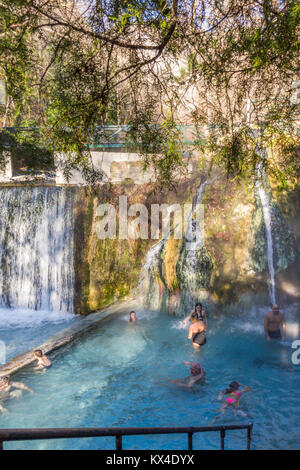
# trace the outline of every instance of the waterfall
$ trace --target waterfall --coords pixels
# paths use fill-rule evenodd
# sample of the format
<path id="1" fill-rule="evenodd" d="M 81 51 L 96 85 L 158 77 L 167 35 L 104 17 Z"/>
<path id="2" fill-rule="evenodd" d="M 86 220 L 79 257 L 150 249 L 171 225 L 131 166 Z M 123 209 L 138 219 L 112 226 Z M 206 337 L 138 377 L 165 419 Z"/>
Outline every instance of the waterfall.
<path id="1" fill-rule="evenodd" d="M 263 182 L 266 177 L 263 169 L 260 164 L 257 170 L 258 178 L 256 182 L 256 187 L 262 206 L 265 228 L 267 247 L 267 257 L 269 272 L 270 279 L 268 284 L 271 303 L 274 304 L 276 303 L 275 287 L 275 277 L 273 249 L 272 229 L 271 210 L 269 198 L 264 186 Z"/>
<path id="2" fill-rule="evenodd" d="M 208 302 L 208 293 L 213 266 L 211 258 L 204 246 L 204 240 L 203 227 L 201 224 L 201 213 L 198 208 L 202 203 L 203 198 L 207 185 L 211 184 L 213 180 L 206 180 L 198 186 L 196 196 L 193 202 L 192 210 L 189 215 L 187 226 L 176 266 L 176 271 L 182 292 L 178 313 L 181 314 L 191 309 L 194 302 L 199 301 Z M 193 217 L 196 212 L 196 219 Z"/>
<path id="3" fill-rule="evenodd" d="M 139 280 L 138 289 L 138 293 L 144 300 L 145 305 L 154 309 L 160 308 L 161 300 L 159 285 L 157 281 L 160 275 L 161 265 L 161 254 L 167 241 L 170 237 L 175 228 L 175 226 L 164 238 L 150 248 L 147 254 L 145 263 L 142 269 Z M 207 180 L 198 186 L 195 199 L 188 217 L 185 231 L 183 239 L 183 244 L 186 248 L 185 254 L 186 258 L 184 265 L 182 268 L 188 284 L 193 286 L 196 291 L 197 277 L 195 273 L 197 269 L 198 260 L 197 253 L 203 246 L 202 230 L 199 234 L 198 221 L 194 219 L 194 215 L 197 208 L 202 202 L 206 187 L 211 182 Z"/>
<path id="4" fill-rule="evenodd" d="M 73 236 L 74 230 L 73 201 L 74 192 L 68 188 L 46 187 L 11 187 L 0 189 L 0 209 L 1 213 L 0 226 L 0 307 L 4 307 L 65 312 L 73 312 L 74 276 L 73 255 L 74 243 Z"/>
<path id="5" fill-rule="evenodd" d="M 201 235 L 201 229 L 199 232 L 197 225 L 197 221 L 194 220 L 194 214 L 200 204 L 202 204 L 202 200 L 204 196 L 206 187 L 210 182 L 208 179 L 198 186 L 196 193 L 196 197 L 194 202 L 192 206 L 192 209 L 189 215 L 185 232 L 184 237 L 186 243 L 189 243 L 189 250 L 194 252 L 202 247 L 204 241 Z"/>
<path id="6" fill-rule="evenodd" d="M 143 302 L 147 307 L 151 308 L 156 309 L 160 307 L 159 289 L 158 288 L 156 275 L 159 270 L 160 262 L 160 255 L 168 238 L 170 234 L 169 235 L 151 247 L 147 254 L 145 264 L 144 264 L 139 278 L 138 289 L 138 295 L 142 298 Z"/>
<path id="7" fill-rule="evenodd" d="M 260 198 L 262 206 L 265 225 L 266 236 L 267 246 L 267 256 L 270 279 L 269 284 L 270 297 L 272 304 L 276 304 L 275 291 L 275 274 L 273 260 L 273 244 L 271 228 L 271 210 L 268 197 L 266 192 L 260 182 L 257 185 L 258 194 Z"/>

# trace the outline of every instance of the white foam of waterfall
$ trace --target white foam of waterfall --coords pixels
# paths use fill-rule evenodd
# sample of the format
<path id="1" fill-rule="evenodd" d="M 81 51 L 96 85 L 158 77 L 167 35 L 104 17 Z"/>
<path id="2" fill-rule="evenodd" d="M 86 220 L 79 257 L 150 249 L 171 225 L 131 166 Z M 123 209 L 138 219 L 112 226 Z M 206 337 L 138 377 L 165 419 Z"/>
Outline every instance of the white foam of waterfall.
<path id="1" fill-rule="evenodd" d="M 196 251 L 203 247 L 203 243 L 204 241 L 202 235 L 201 227 L 199 227 L 199 220 L 195 220 L 194 217 L 195 213 L 198 213 L 198 207 L 202 204 L 202 200 L 204 196 L 206 187 L 211 181 L 207 180 L 202 183 L 198 186 L 196 193 L 196 197 L 191 210 L 188 218 L 187 225 L 184 236 L 186 242 L 188 242 L 188 249 L 192 251 Z"/>
<path id="2" fill-rule="evenodd" d="M 271 210 L 269 198 L 267 193 L 264 188 L 263 184 L 259 179 L 256 184 L 257 191 L 261 201 L 263 212 L 265 227 L 267 247 L 267 257 L 269 272 L 270 279 L 269 280 L 269 290 L 271 303 L 274 304 L 276 303 L 276 296 L 275 292 L 276 288 L 275 283 L 275 274 L 273 258 L 273 246 L 272 233 L 271 214 Z"/>
<path id="3" fill-rule="evenodd" d="M 74 276 L 73 256 L 74 240 L 73 192 L 69 188 L 45 187 L 10 187 L 12 188 L 0 188 L 0 307 L 46 311 L 52 311 L 73 312 Z"/>
<path id="4" fill-rule="evenodd" d="M 160 256 L 161 252 L 169 236 L 169 235 L 152 246 L 148 252 L 146 256 L 146 260 L 142 268 L 141 273 L 139 278 L 138 289 L 138 294 L 143 300 L 145 304 L 152 308 L 159 308 L 159 301 L 158 296 L 156 290 L 156 285 L 155 270 L 159 268 Z"/>
<path id="5" fill-rule="evenodd" d="M 160 260 L 160 256 L 166 242 L 170 237 L 174 229 L 171 229 L 167 236 L 151 247 L 147 254 L 146 259 L 141 272 L 138 285 L 138 295 L 143 298 L 147 305 L 153 308 L 159 308 L 160 304 L 158 289 L 155 276 L 156 272 L 159 268 Z M 188 243 L 189 258 L 192 258 L 196 260 L 196 250 L 200 249 L 203 245 L 203 237 L 197 232 L 200 228 L 194 218 L 195 211 L 202 202 L 206 186 L 211 182 L 207 180 L 199 185 L 196 193 L 196 197 L 189 215 L 184 236 L 185 242 Z M 191 266 L 195 266 L 195 262 L 191 259 Z"/>

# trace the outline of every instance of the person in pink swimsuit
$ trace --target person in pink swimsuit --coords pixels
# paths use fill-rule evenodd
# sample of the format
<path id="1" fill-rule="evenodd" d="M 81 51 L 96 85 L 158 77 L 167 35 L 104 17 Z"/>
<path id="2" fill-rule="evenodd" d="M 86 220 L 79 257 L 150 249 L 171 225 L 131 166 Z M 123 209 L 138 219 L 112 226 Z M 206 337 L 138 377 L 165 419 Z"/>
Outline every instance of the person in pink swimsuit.
<path id="1" fill-rule="evenodd" d="M 221 391 L 219 395 L 218 400 L 222 400 L 225 395 L 229 395 L 224 399 L 222 406 L 217 411 L 219 414 L 215 416 L 214 421 L 220 416 L 224 414 L 226 409 L 230 406 L 233 406 L 235 412 L 239 406 L 239 401 L 243 394 L 252 390 L 249 386 L 244 386 L 234 380 L 229 386 L 229 388 Z M 238 409 L 237 413 L 244 417 L 248 416 L 242 411 Z M 239 390 L 241 386 L 245 388 L 243 390 Z"/>

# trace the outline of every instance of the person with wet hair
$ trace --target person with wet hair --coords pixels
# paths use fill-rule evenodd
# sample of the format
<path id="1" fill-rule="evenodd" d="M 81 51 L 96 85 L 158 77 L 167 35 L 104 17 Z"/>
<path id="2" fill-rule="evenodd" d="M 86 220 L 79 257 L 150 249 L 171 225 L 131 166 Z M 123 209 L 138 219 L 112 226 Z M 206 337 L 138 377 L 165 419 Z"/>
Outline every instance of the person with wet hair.
<path id="1" fill-rule="evenodd" d="M 223 415 L 228 407 L 233 407 L 235 412 L 243 417 L 247 417 L 246 413 L 240 410 L 237 410 L 239 406 L 239 402 L 243 394 L 252 391 L 250 387 L 242 385 L 236 381 L 232 381 L 227 389 L 221 391 L 219 395 L 218 400 L 222 400 L 226 394 L 228 396 L 224 400 L 222 405 L 217 411 L 218 415 L 216 415 L 213 421 L 215 421 L 219 416 Z M 240 391 L 240 387 L 244 387 L 244 389 Z"/>
<path id="2" fill-rule="evenodd" d="M 280 312 L 278 304 L 274 304 L 271 310 L 266 313 L 264 320 L 264 330 L 268 341 L 272 339 L 282 340 L 285 341 L 286 337 L 286 327 L 284 314 Z"/>
<path id="3" fill-rule="evenodd" d="M 196 314 L 199 320 L 204 322 L 206 328 L 208 327 L 207 316 L 207 315 L 200 302 L 197 302 L 195 305 L 195 309 L 191 311 L 191 313 L 183 320 L 182 324 L 185 325 L 189 321 L 191 321 L 193 313 L 194 314 Z"/>
<path id="4" fill-rule="evenodd" d="M 52 363 L 51 362 L 46 355 L 44 355 L 42 350 L 40 349 L 38 349 L 34 351 L 34 355 L 37 360 L 38 363 L 34 370 L 44 370 L 51 367 Z"/>
<path id="5" fill-rule="evenodd" d="M 189 367 L 190 367 L 190 373 L 191 375 L 185 379 L 182 379 L 170 380 L 170 382 L 182 387 L 188 388 L 192 388 L 195 384 L 199 382 L 203 384 L 205 380 L 205 372 L 201 364 L 192 362 L 184 361 L 184 364 Z"/>
<path id="6" fill-rule="evenodd" d="M 132 310 L 129 315 L 129 321 L 130 323 L 134 323 L 138 321 L 137 320 L 136 312 Z"/>
<path id="7" fill-rule="evenodd" d="M 200 320 L 196 312 L 192 312 L 191 319 L 192 323 L 189 328 L 189 332 L 188 337 L 192 342 L 192 345 L 195 350 L 200 350 L 200 347 L 205 345 L 206 343 L 206 336 L 205 334 L 206 330 L 204 322 Z"/>
<path id="8" fill-rule="evenodd" d="M 34 393 L 33 390 L 28 387 L 24 384 L 20 382 L 11 382 L 9 376 L 4 376 L 0 377 L 0 402 L 7 399 L 20 397 L 22 394 L 22 390 L 25 390 L 31 393 Z M 6 413 L 9 411 L 0 404 L 0 410 L 2 413 Z M 13 390 L 13 389 L 17 389 L 18 390 Z"/>

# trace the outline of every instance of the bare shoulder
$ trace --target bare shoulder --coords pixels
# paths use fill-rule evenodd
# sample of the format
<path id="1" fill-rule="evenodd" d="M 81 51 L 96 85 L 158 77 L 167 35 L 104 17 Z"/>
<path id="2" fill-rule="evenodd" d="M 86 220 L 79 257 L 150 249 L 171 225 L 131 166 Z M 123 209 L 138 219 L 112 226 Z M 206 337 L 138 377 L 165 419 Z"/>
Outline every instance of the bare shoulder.
<path id="1" fill-rule="evenodd" d="M 24 385 L 23 383 L 19 382 L 10 382 L 10 385 L 13 387 L 18 387 L 16 388 L 20 387 L 23 387 Z"/>

